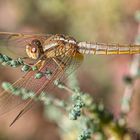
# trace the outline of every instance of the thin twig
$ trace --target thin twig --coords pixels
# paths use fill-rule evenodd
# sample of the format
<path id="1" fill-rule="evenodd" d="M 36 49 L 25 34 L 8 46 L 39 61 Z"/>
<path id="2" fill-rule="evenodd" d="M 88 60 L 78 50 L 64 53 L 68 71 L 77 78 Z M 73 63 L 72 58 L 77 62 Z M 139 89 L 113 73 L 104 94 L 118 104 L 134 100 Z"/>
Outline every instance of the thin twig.
<path id="1" fill-rule="evenodd" d="M 131 108 L 132 99 L 134 95 L 134 84 L 136 77 L 138 74 L 140 59 L 140 55 L 138 54 L 136 55 L 134 55 L 134 56 L 131 63 L 129 71 L 129 76 L 127 77 L 129 80 L 129 82 L 126 81 L 126 85 L 124 90 L 124 94 L 122 100 L 121 109 L 121 113 L 125 116 L 128 114 Z M 137 36 L 140 35 L 140 23 L 139 23 Z M 134 42 L 139 43 L 140 43 L 140 42 L 136 41 Z"/>

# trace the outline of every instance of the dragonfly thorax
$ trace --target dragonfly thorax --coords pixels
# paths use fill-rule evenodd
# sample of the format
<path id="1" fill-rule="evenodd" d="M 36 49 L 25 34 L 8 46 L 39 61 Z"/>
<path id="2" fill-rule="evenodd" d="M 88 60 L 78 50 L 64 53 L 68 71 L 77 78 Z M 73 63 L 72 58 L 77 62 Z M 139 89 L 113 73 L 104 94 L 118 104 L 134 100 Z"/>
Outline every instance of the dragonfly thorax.
<path id="1" fill-rule="evenodd" d="M 55 34 L 57 35 L 52 35 L 54 36 L 50 37 L 51 40 L 58 41 L 62 41 L 66 43 L 76 44 L 77 43 L 75 39 L 72 37 L 60 34 Z"/>
<path id="2" fill-rule="evenodd" d="M 58 46 L 67 44 L 71 44 L 76 45 L 77 43 L 75 39 L 71 37 L 59 34 L 55 34 L 57 35 L 53 35 L 46 40 L 43 46 L 43 48 L 44 52 L 48 50 L 56 48 Z"/>
<path id="3" fill-rule="evenodd" d="M 71 37 L 62 35 L 53 35 L 44 42 L 43 47 L 44 54 L 46 54 L 47 58 L 60 56 L 63 55 L 63 56 L 66 55 L 71 52 L 75 51 L 77 48 L 77 43 L 75 39 Z"/>

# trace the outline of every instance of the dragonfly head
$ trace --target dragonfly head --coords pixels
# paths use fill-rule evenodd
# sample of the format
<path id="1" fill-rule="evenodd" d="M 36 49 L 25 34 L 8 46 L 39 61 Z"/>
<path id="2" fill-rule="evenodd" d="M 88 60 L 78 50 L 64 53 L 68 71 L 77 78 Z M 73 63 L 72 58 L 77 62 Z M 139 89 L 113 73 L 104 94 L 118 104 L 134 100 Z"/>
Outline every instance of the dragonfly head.
<path id="1" fill-rule="evenodd" d="M 41 42 L 37 39 L 33 39 L 35 40 L 32 40 L 32 42 L 26 46 L 26 52 L 29 58 L 36 59 L 37 59 L 44 53 L 43 50 Z"/>

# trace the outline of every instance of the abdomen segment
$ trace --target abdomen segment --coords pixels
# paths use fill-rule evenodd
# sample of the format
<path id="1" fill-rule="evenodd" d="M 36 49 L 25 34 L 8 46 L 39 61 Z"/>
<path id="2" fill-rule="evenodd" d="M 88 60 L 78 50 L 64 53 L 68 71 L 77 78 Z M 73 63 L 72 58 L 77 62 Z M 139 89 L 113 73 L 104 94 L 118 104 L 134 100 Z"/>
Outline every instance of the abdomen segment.
<path id="1" fill-rule="evenodd" d="M 123 44 L 125 45 L 121 44 L 123 45 L 119 44 L 111 44 L 95 43 L 80 42 L 78 43 L 79 51 L 80 53 L 85 54 L 95 54 L 93 55 L 101 54 L 105 55 L 116 54 L 139 54 L 140 52 L 140 45 L 127 45 Z"/>

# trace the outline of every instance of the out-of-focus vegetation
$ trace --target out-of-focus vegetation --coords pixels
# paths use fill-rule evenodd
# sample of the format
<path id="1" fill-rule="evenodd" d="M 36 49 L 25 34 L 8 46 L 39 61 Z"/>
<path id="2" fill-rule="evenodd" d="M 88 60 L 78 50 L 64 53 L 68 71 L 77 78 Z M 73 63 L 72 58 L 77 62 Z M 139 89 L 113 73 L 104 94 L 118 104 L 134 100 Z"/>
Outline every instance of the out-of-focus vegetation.
<path id="1" fill-rule="evenodd" d="M 130 43 L 134 42 L 135 37 L 139 29 L 134 17 L 136 11 L 140 9 L 140 1 L 138 0 L 90 0 L 64 0 L 27 0 L 29 1 L 21 0 L 12 0 L 14 1 L 6 0 L 0 0 L 0 31 L 21 32 L 46 33 L 52 33 L 50 34 L 60 33 L 73 36 L 78 40 L 104 42 L 109 42 Z M 82 91 L 91 93 L 96 101 L 102 101 L 110 111 L 117 117 L 120 111 L 120 106 L 125 87 L 122 78 L 129 73 L 129 66 L 132 56 L 90 56 L 86 57 L 84 62 L 77 72 L 79 85 Z M 28 113 L 19 120 L 12 128 L 8 128 L 9 118 L 15 116 L 15 113 L 11 112 L 10 114 L 1 117 L 0 122 L 0 139 L 18 139 L 22 140 L 28 139 L 32 140 L 33 139 L 49 139 L 53 140 L 60 139 L 60 135 L 66 137 L 65 133 L 61 134 L 56 126 L 56 123 L 47 119 L 43 115 L 44 110 L 42 106 L 39 106 Z M 139 80 L 137 80 L 135 84 L 135 94 L 133 97 L 132 108 L 130 113 L 128 114 L 127 121 L 128 126 L 138 132 L 140 132 L 140 124 L 139 120 L 140 114 L 139 105 Z M 22 75 L 19 69 L 14 70 L 10 68 L 0 66 L 0 82 L 5 81 L 13 82 Z M 70 123 L 66 118 L 62 118 L 59 123 L 60 127 Z M 55 112 L 55 107 L 49 110 L 56 116 Z M 61 118 L 61 114 L 57 114 L 57 117 Z M 65 119 L 65 123 L 61 121 Z M 70 138 L 72 139 L 71 135 L 69 135 Z"/>

